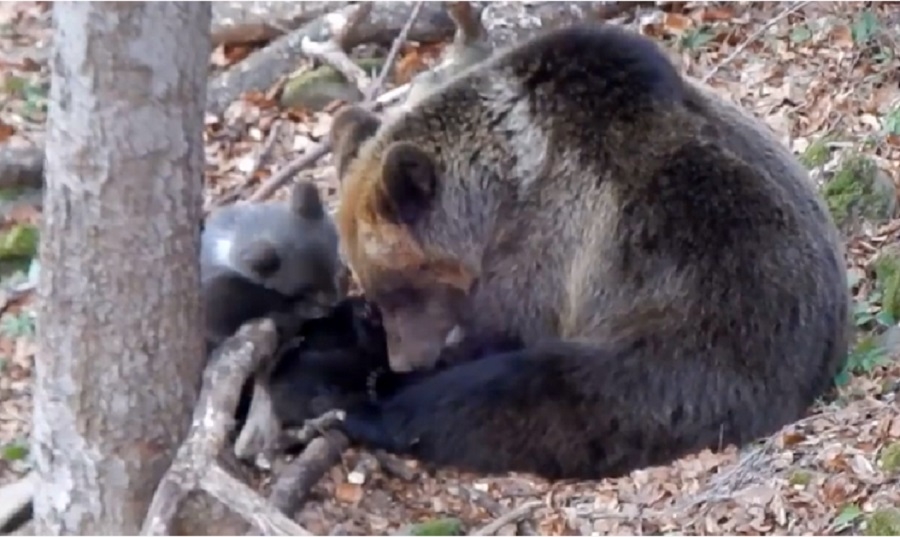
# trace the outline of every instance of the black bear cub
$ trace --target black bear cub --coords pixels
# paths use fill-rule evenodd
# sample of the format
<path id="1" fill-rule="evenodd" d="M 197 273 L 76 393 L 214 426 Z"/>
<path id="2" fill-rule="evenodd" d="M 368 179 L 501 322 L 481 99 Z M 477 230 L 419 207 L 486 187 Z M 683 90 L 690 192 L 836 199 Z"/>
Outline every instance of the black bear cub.
<path id="1" fill-rule="evenodd" d="M 276 415 L 284 427 L 297 427 L 329 410 L 347 408 L 356 403 L 379 400 L 389 396 L 400 388 L 430 374 L 424 371 L 407 374 L 393 373 L 389 367 L 385 335 L 379 309 L 363 297 L 351 296 L 342 300 L 324 317 L 306 320 L 295 334 L 279 348 L 277 361 L 271 373 L 269 386 Z M 246 383 L 237 412 L 238 423 L 242 423 L 249 408 L 252 383 Z"/>
<path id="2" fill-rule="evenodd" d="M 307 420 L 333 409 L 346 409 L 358 404 L 385 400 L 404 388 L 422 381 L 451 365 L 467 359 L 476 359 L 486 354 L 519 348 L 520 343 L 513 340 L 478 341 L 470 338 L 457 347 L 449 348 L 433 370 L 420 370 L 402 373 L 391 371 L 389 364 L 385 332 L 379 307 L 361 296 L 351 296 L 340 301 L 327 316 L 305 321 L 296 335 L 279 349 L 277 362 L 271 373 L 269 385 L 275 413 L 284 427 L 300 427 Z M 248 383 L 244 388 L 237 413 L 238 420 L 242 423 L 249 408 L 252 384 Z"/>

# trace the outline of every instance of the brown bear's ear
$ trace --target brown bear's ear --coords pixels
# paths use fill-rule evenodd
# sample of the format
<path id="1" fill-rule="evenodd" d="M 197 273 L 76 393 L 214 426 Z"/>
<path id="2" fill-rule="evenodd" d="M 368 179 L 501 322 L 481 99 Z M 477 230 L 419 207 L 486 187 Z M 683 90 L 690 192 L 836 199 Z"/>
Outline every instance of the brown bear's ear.
<path id="1" fill-rule="evenodd" d="M 309 220 L 317 220 L 322 218 L 325 213 L 318 188 L 316 185 L 309 181 L 303 181 L 294 185 L 291 195 L 291 209 L 300 216 Z"/>
<path id="2" fill-rule="evenodd" d="M 382 160 L 382 179 L 385 198 L 385 211 L 399 222 L 406 224 L 412 224 L 429 210 L 437 192 L 437 170 L 433 158 L 427 153 L 411 142 L 402 141 L 391 144 L 384 153 Z"/>
<path id="3" fill-rule="evenodd" d="M 262 239 L 253 241 L 242 246 L 237 253 L 237 259 L 247 269 L 253 272 L 257 277 L 264 278 L 271 276 L 281 267 L 281 259 L 276 246 L 268 241 Z"/>
<path id="4" fill-rule="evenodd" d="M 349 164 L 357 155 L 359 147 L 376 133 L 381 123 L 380 119 L 373 113 L 358 105 L 349 105 L 340 109 L 336 114 L 333 120 L 330 132 L 330 137 L 333 149 L 334 160 L 339 180 L 343 180 L 344 174 Z"/>

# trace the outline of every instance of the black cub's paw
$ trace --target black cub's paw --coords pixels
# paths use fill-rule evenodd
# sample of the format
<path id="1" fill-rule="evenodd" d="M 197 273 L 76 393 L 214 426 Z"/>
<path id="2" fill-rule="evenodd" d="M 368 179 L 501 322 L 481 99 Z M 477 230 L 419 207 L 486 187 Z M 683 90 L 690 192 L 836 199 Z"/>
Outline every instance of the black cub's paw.
<path id="1" fill-rule="evenodd" d="M 405 441 L 391 425 L 379 403 L 366 402 L 352 406 L 346 410 L 346 417 L 341 423 L 340 428 L 347 436 L 351 442 L 373 449 L 382 449 L 390 452 L 399 453 L 408 452 L 411 447 L 410 442 Z"/>

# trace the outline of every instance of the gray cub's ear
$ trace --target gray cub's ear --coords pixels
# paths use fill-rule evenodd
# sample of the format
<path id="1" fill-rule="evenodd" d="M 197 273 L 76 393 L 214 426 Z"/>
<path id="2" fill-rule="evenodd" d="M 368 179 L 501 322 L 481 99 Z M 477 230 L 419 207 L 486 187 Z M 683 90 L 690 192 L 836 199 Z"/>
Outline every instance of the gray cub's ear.
<path id="1" fill-rule="evenodd" d="M 264 278 L 273 275 L 281 266 L 281 258 L 274 244 L 264 240 L 256 240 L 245 245 L 237 252 L 239 262 L 258 276 Z"/>
<path id="2" fill-rule="evenodd" d="M 412 143 L 403 141 L 391 144 L 383 155 L 381 177 L 383 189 L 382 205 L 385 213 L 391 215 L 400 223 L 413 224 L 430 209 L 433 201 L 437 194 L 438 180 L 436 163 L 430 155 Z"/>
<path id="3" fill-rule="evenodd" d="M 335 116 L 330 131 L 330 138 L 332 143 L 334 159 L 339 180 L 342 181 L 348 166 L 357 156 L 359 147 L 376 133 L 381 123 L 380 118 L 359 105 L 349 105 L 340 109 Z"/>
<path id="4" fill-rule="evenodd" d="M 325 212 L 320 196 L 319 191 L 315 184 L 308 181 L 304 181 L 295 185 L 292 191 L 291 200 L 291 207 L 294 212 L 307 219 L 314 220 L 320 219 L 324 216 Z"/>

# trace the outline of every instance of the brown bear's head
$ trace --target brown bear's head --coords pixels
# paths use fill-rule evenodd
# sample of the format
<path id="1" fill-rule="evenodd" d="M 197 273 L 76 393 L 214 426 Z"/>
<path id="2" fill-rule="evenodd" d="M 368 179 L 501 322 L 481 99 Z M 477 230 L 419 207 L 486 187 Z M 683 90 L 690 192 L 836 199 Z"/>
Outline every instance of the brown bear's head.
<path id="1" fill-rule="evenodd" d="M 429 151 L 426 144 L 419 145 L 407 140 L 393 140 L 379 134 L 380 121 L 371 113 L 357 106 L 349 106 L 341 110 L 335 118 L 331 134 L 338 171 L 342 185 L 341 201 L 336 218 L 344 254 L 363 292 L 381 308 L 387 333 L 391 367 L 398 371 L 428 368 L 434 364 L 447 340 L 464 315 L 467 295 L 475 279 L 475 270 L 461 258 L 467 238 L 460 225 L 442 205 L 441 192 L 454 187 L 441 184 L 441 165 Z"/>

